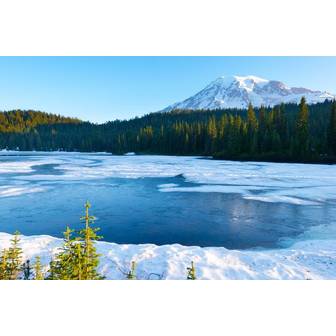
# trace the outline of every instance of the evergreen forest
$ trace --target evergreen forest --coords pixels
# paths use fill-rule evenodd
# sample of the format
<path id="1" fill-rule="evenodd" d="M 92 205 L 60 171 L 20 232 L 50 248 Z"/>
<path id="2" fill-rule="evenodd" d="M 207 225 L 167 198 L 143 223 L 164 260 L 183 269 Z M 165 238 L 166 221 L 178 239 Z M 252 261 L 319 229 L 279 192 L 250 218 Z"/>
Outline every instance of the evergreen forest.
<path id="1" fill-rule="evenodd" d="M 233 109 L 217 110 L 175 110 L 171 112 L 158 112 L 127 120 L 116 120 L 100 124 L 85 122 L 75 118 L 69 118 L 37 111 L 14 111 L 0 112 L 0 149 L 17 150 L 55 151 L 106 152 L 117 154 L 132 152 L 139 154 L 186 155 L 203 155 L 221 159 L 290 162 L 336 163 L 336 101 L 331 101 L 310 105 L 302 98 L 300 104 L 282 104 L 278 106 L 254 108 L 250 105 L 246 110 Z"/>

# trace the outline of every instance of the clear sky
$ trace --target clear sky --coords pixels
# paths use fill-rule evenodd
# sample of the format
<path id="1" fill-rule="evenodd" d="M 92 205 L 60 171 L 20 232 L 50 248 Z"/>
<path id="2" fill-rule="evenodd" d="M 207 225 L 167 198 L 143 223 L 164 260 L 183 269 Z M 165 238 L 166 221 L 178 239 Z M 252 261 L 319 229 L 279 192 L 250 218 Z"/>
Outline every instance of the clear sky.
<path id="1" fill-rule="evenodd" d="M 290 86 L 301 86 L 313 89 L 325 90 L 336 94 L 336 57 L 0 57 L 0 110 L 21 109 L 33 109 L 70 116 L 75 116 L 85 120 L 100 122 L 117 119 L 125 119 L 157 111 L 175 102 L 183 100 L 201 90 L 211 81 L 222 75 L 251 75 L 283 81 Z"/>

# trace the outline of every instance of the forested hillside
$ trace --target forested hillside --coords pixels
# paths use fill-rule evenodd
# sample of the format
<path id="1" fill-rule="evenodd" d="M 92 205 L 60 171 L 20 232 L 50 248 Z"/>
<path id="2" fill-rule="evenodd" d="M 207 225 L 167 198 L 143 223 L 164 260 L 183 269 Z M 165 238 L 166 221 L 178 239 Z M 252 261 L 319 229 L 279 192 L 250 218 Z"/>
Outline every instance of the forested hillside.
<path id="1" fill-rule="evenodd" d="M 0 133 L 7 132 L 26 132 L 31 130 L 35 128 L 40 125 L 46 124 L 69 123 L 78 123 L 81 121 L 79 119 L 66 117 L 38 111 L 31 111 L 33 110 L 26 111 L 17 110 L 13 111 L 5 112 L 0 112 Z"/>
<path id="2" fill-rule="evenodd" d="M 188 155 L 212 155 L 217 158 L 305 162 L 336 162 L 336 103 L 329 101 L 308 106 L 303 98 L 300 104 L 284 104 L 272 108 L 262 107 L 254 110 L 251 105 L 247 110 L 230 109 L 226 110 L 200 110 L 196 111 L 184 110 L 176 110 L 169 113 L 152 113 L 139 118 L 123 121 L 118 120 L 99 125 L 70 118 L 66 118 L 40 112 L 26 111 L 15 111 L 0 113 L 0 147 L 9 149 L 32 150 L 103 151 L 119 154 L 130 152 L 153 154 Z"/>

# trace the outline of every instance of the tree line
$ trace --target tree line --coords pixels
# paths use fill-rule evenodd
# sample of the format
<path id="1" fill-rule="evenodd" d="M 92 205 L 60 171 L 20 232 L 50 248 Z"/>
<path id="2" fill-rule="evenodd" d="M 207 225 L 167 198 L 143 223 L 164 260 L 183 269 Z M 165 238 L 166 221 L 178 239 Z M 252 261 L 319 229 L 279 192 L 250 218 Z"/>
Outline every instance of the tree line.
<path id="1" fill-rule="evenodd" d="M 48 151 L 55 150 L 92 152 L 93 151 L 104 151 L 116 154 L 131 152 L 142 154 L 189 155 L 208 155 L 224 159 L 285 161 L 292 162 L 336 162 L 336 101 L 331 101 L 310 105 L 302 98 L 300 104 L 283 104 L 273 107 L 253 108 L 251 104 L 246 110 L 235 109 L 201 110 L 177 110 L 167 113 L 154 113 L 124 121 L 117 120 L 98 125 L 76 119 L 29 111 L 16 111 L 0 113 L 0 149 L 41 150 Z M 7 121 L 2 125 L 4 114 Z"/>

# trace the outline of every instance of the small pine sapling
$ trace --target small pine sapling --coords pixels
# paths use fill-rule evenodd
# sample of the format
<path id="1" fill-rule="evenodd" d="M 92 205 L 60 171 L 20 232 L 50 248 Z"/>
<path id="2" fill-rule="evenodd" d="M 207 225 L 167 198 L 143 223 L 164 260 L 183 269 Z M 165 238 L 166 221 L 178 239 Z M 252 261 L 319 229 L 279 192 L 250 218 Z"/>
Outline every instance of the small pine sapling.
<path id="1" fill-rule="evenodd" d="M 75 269 L 79 261 L 75 258 L 76 254 L 76 245 L 78 245 L 75 240 L 72 236 L 73 231 L 67 226 L 66 230 L 64 233 L 64 238 L 63 245 L 60 252 L 56 255 L 49 265 L 49 270 L 47 278 L 49 280 L 73 280 L 78 279 L 77 274 L 75 274 Z"/>
<path id="2" fill-rule="evenodd" d="M 192 261 L 191 263 L 191 267 L 187 267 L 187 280 L 196 280 L 196 271 L 194 266 L 194 262 Z"/>
<path id="3" fill-rule="evenodd" d="M 34 280 L 44 280 L 44 276 L 42 270 L 42 266 L 40 256 L 37 256 L 34 265 Z"/>
<path id="4" fill-rule="evenodd" d="M 96 252 L 95 241 L 101 238 L 96 232 L 99 231 L 99 228 L 91 228 L 89 224 L 94 223 L 95 217 L 89 215 L 89 209 L 92 205 L 87 201 L 85 204 L 85 216 L 80 218 L 85 221 L 85 228 L 79 231 L 79 237 L 80 243 L 83 249 L 84 256 L 82 266 L 82 280 L 99 280 L 105 278 L 98 273 L 97 268 L 99 264 L 99 257 L 100 255 Z"/>
<path id="5" fill-rule="evenodd" d="M 134 261 L 132 261 L 131 266 L 131 268 L 127 275 L 127 279 L 130 280 L 136 280 L 136 262 Z"/>
<path id="6" fill-rule="evenodd" d="M 48 274 L 46 278 L 46 280 L 56 280 L 57 278 L 56 274 L 55 273 L 56 263 L 54 259 L 51 259 L 50 264 L 49 262 L 49 267 Z"/>
<path id="7" fill-rule="evenodd" d="M 7 276 L 9 280 L 17 280 L 21 271 L 21 266 L 22 262 L 21 261 L 22 250 L 19 246 L 20 239 L 19 235 L 21 234 L 17 231 L 16 231 L 12 240 L 11 241 L 11 245 L 9 249 L 8 250 L 8 259 L 7 272 Z"/>
<path id="8" fill-rule="evenodd" d="M 8 249 L 4 249 L 1 251 L 0 260 L 0 280 L 8 280 Z"/>

